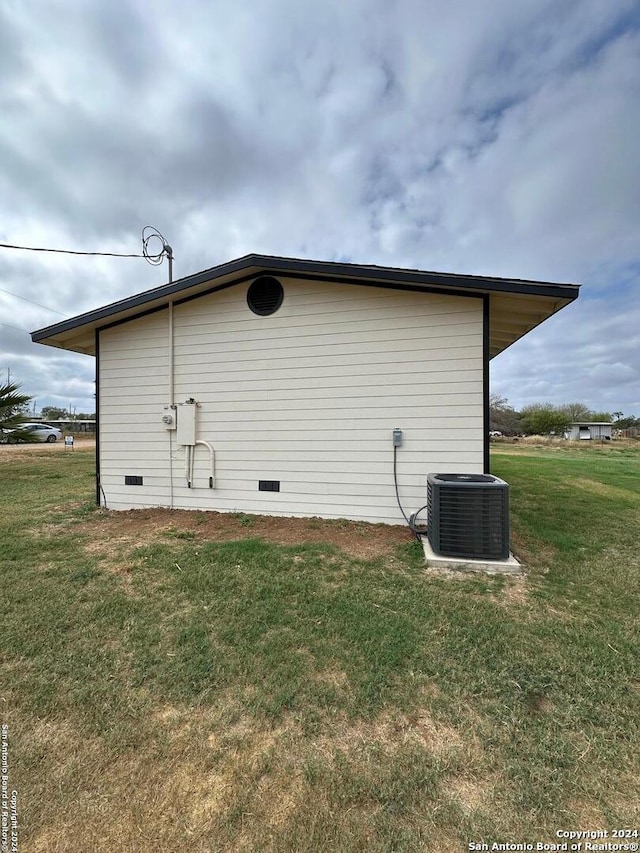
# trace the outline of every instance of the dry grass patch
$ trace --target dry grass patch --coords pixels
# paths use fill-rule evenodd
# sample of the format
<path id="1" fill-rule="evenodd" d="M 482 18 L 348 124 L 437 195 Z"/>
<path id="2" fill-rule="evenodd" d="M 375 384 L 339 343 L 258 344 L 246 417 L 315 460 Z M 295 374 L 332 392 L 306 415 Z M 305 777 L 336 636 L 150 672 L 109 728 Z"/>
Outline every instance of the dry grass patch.
<path id="1" fill-rule="evenodd" d="M 508 608 L 513 606 L 523 608 L 530 604 L 529 597 L 529 589 L 526 576 L 520 576 L 518 577 L 509 577 L 505 578 L 504 584 L 500 590 L 493 594 L 493 599 L 498 603 Z"/>
<path id="2" fill-rule="evenodd" d="M 326 724 L 324 733 L 310 741 L 310 747 L 319 757 L 339 753 L 352 756 L 376 750 L 388 756 L 396 754 L 404 748 L 413 745 L 425 750 L 436 761 L 456 760 L 464 756 L 465 760 L 478 760 L 481 754 L 479 743 L 474 733 L 463 734 L 457 729 L 434 719 L 424 707 L 410 714 L 404 714 L 397 711 L 386 711 L 369 720 L 350 720 L 342 716 L 332 718 L 331 722 Z"/>
<path id="3" fill-rule="evenodd" d="M 546 573 L 557 559 L 557 550 L 552 543 L 542 541 L 512 528 L 510 535 L 510 545 L 512 553 L 520 563 L 524 574 L 523 581 L 530 572 L 539 575 Z"/>
<path id="4" fill-rule="evenodd" d="M 466 815 L 470 816 L 478 812 L 488 812 L 494 805 L 495 792 L 500 790 L 503 780 L 498 773 L 486 773 L 481 776 L 470 776 L 463 774 L 452 777 L 444 787 L 447 795 L 453 803 L 457 804 Z"/>
<path id="5" fill-rule="evenodd" d="M 153 739 L 168 745 L 159 769 L 156 757 L 152 775 L 143 781 L 144 753 L 111 775 L 114 799 L 120 796 L 116 791 L 135 779 L 136 784 L 127 795 L 127 805 L 119 814 L 120 831 L 131 832 L 130 846 L 120 841 L 119 851 L 167 849 L 176 834 L 177 802 L 183 802 L 179 820 L 191 850 L 251 850 L 330 849 L 324 844 L 303 843 L 299 849 L 286 841 L 294 827 L 313 827 L 316 820 L 325 821 L 330 812 L 343 838 L 366 839 L 377 849 L 375 822 L 385 818 L 384 794 L 380 794 L 380 765 L 421 753 L 432 756 L 435 765 L 449 766 L 452 756 L 466 757 L 470 747 L 460 731 L 433 720 L 425 710 L 410 716 L 385 711 L 371 721 L 327 720 L 320 735 L 309 739 L 291 714 L 278 725 L 266 726 L 245 715 L 229 723 L 240 707 L 227 699 L 220 708 L 197 710 L 167 706 L 155 716 Z M 95 821 L 89 835 L 79 815 L 68 829 L 89 839 L 99 837 L 104 849 L 116 839 L 101 822 L 107 817 L 94 810 L 85 810 L 85 818 Z M 456 801 L 466 792 L 466 804 L 471 801 L 470 785 L 457 780 L 448 787 Z M 411 819 L 427 826 L 431 805 L 418 806 Z M 334 801 L 325 784 L 332 777 L 338 801 Z M 81 844 L 65 848 L 71 851 L 82 850 Z M 163 821 L 150 818 L 162 812 Z"/>
<path id="6" fill-rule="evenodd" d="M 314 677 L 318 682 L 342 689 L 348 687 L 348 675 L 344 670 L 332 667 L 330 668 L 326 668 L 317 672 Z"/>
<path id="7" fill-rule="evenodd" d="M 30 849 L 38 853 L 55 851 L 118 850 L 127 853 L 178 849 L 178 845 L 187 844 L 189 850 L 242 849 L 235 823 L 237 804 L 246 801 L 248 812 L 263 828 L 285 824 L 299 801 L 303 789 L 301 772 L 295 770 L 295 750 L 300 748 L 300 734 L 291 720 L 277 727 L 260 727 L 247 717 L 228 727 L 222 721 L 229 709 L 183 709 L 168 706 L 152 717 L 144 727 L 143 745 L 114 754 L 108 743 L 100 737 L 89 738 L 68 722 L 34 722 L 31 729 L 15 733 L 15 739 L 28 740 L 28 754 L 40 757 L 40 773 L 19 786 L 24 802 L 43 804 L 43 809 L 23 811 L 23 827 L 30 832 Z M 254 831 L 247 837 L 252 846 L 261 843 Z M 216 847 L 216 839 L 225 846 Z"/>
<path id="8" fill-rule="evenodd" d="M 571 477 L 564 480 L 568 486 L 607 498 L 620 498 L 631 501 L 638 502 L 638 496 L 636 492 L 618 486 L 610 483 L 603 483 L 599 481 L 583 477 Z"/>

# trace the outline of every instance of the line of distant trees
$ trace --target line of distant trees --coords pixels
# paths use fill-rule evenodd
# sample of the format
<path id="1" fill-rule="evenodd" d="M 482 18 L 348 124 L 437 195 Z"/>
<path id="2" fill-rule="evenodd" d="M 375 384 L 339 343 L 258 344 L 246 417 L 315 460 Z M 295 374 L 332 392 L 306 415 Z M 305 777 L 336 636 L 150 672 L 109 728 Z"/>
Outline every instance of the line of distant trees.
<path id="1" fill-rule="evenodd" d="M 590 410 L 587 406 L 581 403 L 569 403 L 558 406 L 542 402 L 531 404 L 517 411 L 509 404 L 507 399 L 493 393 L 490 398 L 490 430 L 498 431 L 505 435 L 547 435 L 551 433 L 563 433 L 573 422 L 603 422 L 610 423 L 617 429 L 628 429 L 640 427 L 640 417 L 626 415 L 622 412 L 599 412 Z"/>
<path id="2" fill-rule="evenodd" d="M 44 406 L 41 411 L 42 418 L 45 420 L 66 420 L 71 418 L 75 420 L 92 420 L 96 417 L 95 413 L 79 413 L 74 411 L 73 416 L 70 415 L 69 410 L 64 408 L 51 406 Z"/>

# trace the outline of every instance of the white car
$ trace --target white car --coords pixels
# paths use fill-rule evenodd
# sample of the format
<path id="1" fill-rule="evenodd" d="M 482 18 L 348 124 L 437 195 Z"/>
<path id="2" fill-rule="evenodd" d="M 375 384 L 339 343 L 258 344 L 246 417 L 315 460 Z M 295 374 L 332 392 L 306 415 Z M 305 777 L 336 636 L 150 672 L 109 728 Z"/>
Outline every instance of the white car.
<path id="1" fill-rule="evenodd" d="M 18 429 L 21 431 L 28 431 L 33 434 L 33 438 L 38 441 L 50 443 L 54 443 L 62 437 L 62 433 L 60 429 L 43 423 L 23 423 Z M 8 441 L 11 442 L 11 435 L 8 435 Z"/>

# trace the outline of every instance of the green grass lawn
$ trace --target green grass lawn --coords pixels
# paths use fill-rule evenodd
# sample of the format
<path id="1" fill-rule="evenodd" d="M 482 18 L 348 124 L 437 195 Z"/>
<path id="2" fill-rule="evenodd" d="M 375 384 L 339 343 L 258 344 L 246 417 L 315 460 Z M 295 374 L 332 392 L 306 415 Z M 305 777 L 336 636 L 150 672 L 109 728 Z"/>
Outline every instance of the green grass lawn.
<path id="1" fill-rule="evenodd" d="M 640 693 L 638 616 L 640 597 L 640 452 L 612 447 L 575 451 L 523 449 L 493 454 L 493 471 L 511 484 L 512 546 L 528 567 L 526 577 L 444 576 L 425 571 L 420 546 L 410 541 L 366 561 L 328 544 L 279 544 L 254 535 L 250 516 L 236 539 L 219 542 L 175 522 L 149 530 L 150 514 L 109 513 L 93 507 L 92 453 L 5 452 L 0 456 L 1 716 L 8 729 L 10 789 L 17 788 L 21 851 L 56 851 L 438 851 L 468 850 L 470 841 L 556 842 L 555 832 L 640 826 Z"/>

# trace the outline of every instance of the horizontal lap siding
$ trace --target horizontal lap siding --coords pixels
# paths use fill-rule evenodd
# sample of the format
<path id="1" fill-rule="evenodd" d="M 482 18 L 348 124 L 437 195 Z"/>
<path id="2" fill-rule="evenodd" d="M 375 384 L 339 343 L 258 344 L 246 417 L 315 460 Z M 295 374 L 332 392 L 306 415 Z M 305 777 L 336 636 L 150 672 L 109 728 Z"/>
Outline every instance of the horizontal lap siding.
<path id="1" fill-rule="evenodd" d="M 405 436 L 397 457 L 400 492 L 408 512 L 424 505 L 428 471 L 482 471 L 482 300 L 345 285 L 328 285 L 280 278 L 286 291 L 282 307 L 271 317 L 257 317 L 246 307 L 247 283 L 174 306 L 174 374 L 176 403 L 192 397 L 198 400 L 198 437 L 212 443 L 216 452 L 216 490 L 208 489 L 209 455 L 203 446 L 195 450 L 194 489 L 185 487 L 183 448 L 172 447 L 173 506 L 286 515 L 344 517 L 403 524 L 395 499 L 391 431 L 399 425 Z M 114 506 L 169 505 L 169 435 L 161 425 L 162 408 L 168 401 L 168 312 L 163 311 L 101 333 L 100 384 L 102 483 Z M 258 480 L 280 480 L 281 492 L 258 492 Z M 143 487 L 123 486 L 125 473 L 144 475 Z"/>
<path id="2" fill-rule="evenodd" d="M 164 310 L 100 332 L 99 385 L 99 423 L 100 479 L 108 507 L 119 509 L 146 506 L 169 506 L 169 442 L 167 434 L 160 426 L 162 408 L 168 397 L 168 311 Z M 143 486 L 126 486 L 125 475 L 143 476 Z"/>
<path id="3" fill-rule="evenodd" d="M 282 280 L 286 293 L 281 309 L 270 317 L 257 317 L 246 308 L 247 284 L 177 306 L 175 318 L 175 375 L 177 400 L 193 397 L 199 401 L 199 434 L 216 449 L 216 489 L 196 488 L 198 505 L 221 509 L 261 513 L 360 518 L 397 524 L 403 521 L 395 500 L 391 430 L 398 425 L 404 430 L 404 443 L 397 456 L 401 495 L 411 512 L 425 503 L 426 475 L 430 470 L 482 470 L 482 301 L 371 288 Z M 181 463 L 174 464 L 176 506 L 193 506 L 194 494 L 183 487 Z M 208 460 L 205 448 L 196 449 L 196 485 L 206 485 Z M 280 480 L 281 492 L 258 492 L 258 480 Z"/>

